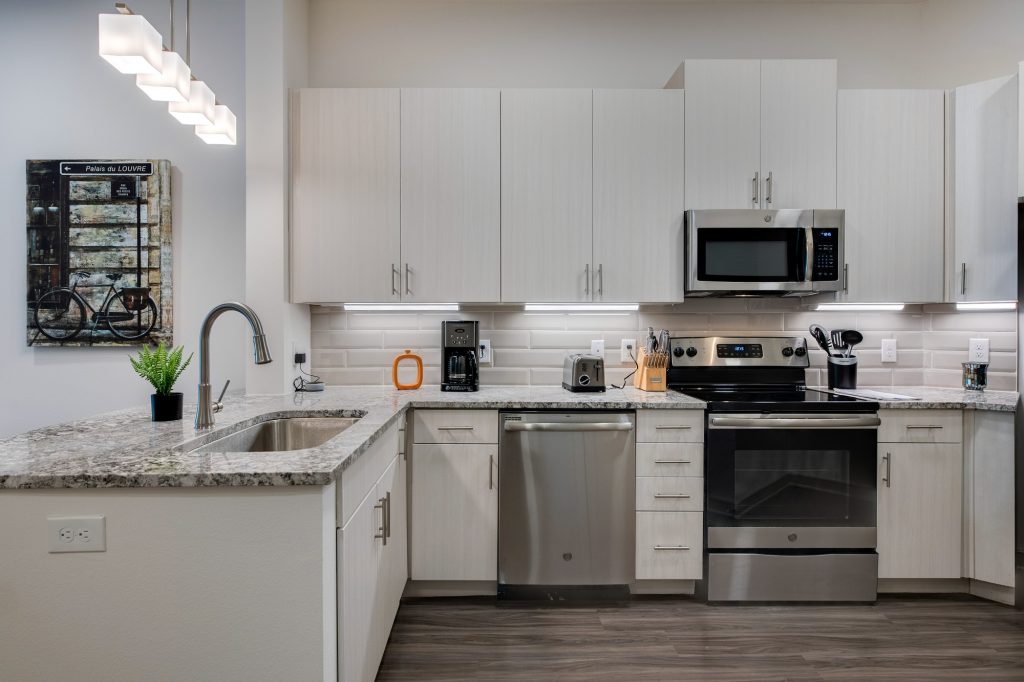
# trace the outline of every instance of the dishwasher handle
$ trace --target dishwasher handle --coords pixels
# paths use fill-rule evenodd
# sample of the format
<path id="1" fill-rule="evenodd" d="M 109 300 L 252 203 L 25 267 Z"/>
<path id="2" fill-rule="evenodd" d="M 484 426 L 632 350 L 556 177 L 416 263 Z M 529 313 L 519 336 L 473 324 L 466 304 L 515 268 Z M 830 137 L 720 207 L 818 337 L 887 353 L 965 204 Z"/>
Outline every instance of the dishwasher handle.
<path id="1" fill-rule="evenodd" d="M 557 432 L 632 431 L 634 427 L 632 422 L 607 422 L 575 423 L 545 422 L 528 422 L 504 421 L 504 430 L 509 432 L 524 431 Z"/>

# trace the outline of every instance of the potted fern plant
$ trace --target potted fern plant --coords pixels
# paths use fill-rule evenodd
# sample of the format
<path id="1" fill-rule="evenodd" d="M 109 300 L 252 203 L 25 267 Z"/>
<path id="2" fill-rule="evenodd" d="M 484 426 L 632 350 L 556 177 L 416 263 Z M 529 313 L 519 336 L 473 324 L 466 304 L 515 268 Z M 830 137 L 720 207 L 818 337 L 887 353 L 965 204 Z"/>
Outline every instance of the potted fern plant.
<path id="1" fill-rule="evenodd" d="M 183 405 L 183 393 L 172 391 L 174 384 L 189 365 L 193 357 L 192 353 L 183 360 L 183 346 L 169 351 L 164 342 L 160 342 L 155 349 L 148 346 L 143 346 L 137 357 L 129 358 L 134 371 L 153 386 L 156 392 L 151 395 L 151 421 L 170 421 L 182 419 Z"/>

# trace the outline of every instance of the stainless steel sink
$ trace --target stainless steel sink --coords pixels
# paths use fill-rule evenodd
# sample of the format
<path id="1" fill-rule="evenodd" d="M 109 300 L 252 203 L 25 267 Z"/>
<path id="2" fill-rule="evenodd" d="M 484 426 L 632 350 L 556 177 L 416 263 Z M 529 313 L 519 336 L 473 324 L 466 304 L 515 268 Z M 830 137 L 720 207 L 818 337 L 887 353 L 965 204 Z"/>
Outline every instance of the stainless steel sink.
<path id="1" fill-rule="evenodd" d="M 274 419 L 256 424 L 191 450 L 189 452 L 258 452 L 291 451 L 318 447 L 359 421 L 359 417 L 295 417 Z"/>

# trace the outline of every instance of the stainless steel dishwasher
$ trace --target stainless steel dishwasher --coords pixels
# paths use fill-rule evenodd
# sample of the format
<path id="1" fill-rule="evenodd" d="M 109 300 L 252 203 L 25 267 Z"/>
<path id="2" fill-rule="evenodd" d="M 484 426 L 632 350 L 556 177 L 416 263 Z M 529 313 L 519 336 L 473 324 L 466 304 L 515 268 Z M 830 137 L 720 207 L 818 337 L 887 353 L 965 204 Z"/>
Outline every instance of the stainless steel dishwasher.
<path id="1" fill-rule="evenodd" d="M 499 472 L 498 565 L 499 596 L 506 598 L 537 593 L 533 588 L 555 588 L 542 598 L 570 593 L 573 587 L 615 586 L 626 591 L 635 574 L 635 418 L 632 412 L 569 412 L 519 411 L 501 413 Z"/>

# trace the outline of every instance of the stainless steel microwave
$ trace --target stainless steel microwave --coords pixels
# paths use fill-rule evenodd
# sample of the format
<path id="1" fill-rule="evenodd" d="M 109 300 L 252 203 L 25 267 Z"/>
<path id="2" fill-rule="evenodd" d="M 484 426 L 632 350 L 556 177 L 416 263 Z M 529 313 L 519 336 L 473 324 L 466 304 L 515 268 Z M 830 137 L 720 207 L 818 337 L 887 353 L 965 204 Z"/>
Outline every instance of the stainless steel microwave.
<path id="1" fill-rule="evenodd" d="M 844 210 L 785 209 L 781 210 L 728 209 L 724 210 L 690 210 L 686 212 L 686 296 L 777 295 L 803 296 L 843 289 L 844 264 Z"/>

